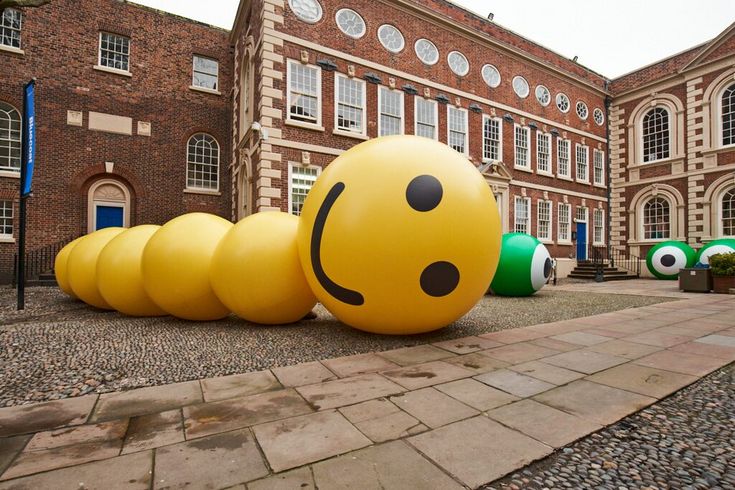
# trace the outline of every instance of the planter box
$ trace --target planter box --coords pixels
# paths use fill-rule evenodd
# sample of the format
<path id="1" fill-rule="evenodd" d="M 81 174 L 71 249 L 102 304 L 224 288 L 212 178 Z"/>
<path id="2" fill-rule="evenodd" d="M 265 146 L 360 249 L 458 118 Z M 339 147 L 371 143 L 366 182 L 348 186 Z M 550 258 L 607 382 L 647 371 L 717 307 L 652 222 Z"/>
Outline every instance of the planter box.
<path id="1" fill-rule="evenodd" d="M 715 293 L 719 293 L 728 294 L 732 288 L 735 288 L 735 276 L 713 276 L 713 289 Z"/>
<path id="2" fill-rule="evenodd" d="M 688 292 L 709 292 L 713 286 L 713 280 L 710 268 L 686 268 L 679 271 L 679 289 Z"/>

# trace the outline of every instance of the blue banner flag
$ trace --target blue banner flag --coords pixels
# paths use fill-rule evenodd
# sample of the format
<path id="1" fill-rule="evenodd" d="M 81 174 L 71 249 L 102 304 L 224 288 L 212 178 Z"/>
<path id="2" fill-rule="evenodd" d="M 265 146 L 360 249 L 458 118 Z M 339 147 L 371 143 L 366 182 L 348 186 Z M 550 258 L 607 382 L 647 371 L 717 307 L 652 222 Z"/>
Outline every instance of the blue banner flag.
<path id="1" fill-rule="evenodd" d="M 35 81 L 31 81 L 25 87 L 24 94 L 23 137 L 23 158 L 22 187 L 21 196 L 24 197 L 30 195 L 35 159 L 36 137 L 35 110 Z"/>

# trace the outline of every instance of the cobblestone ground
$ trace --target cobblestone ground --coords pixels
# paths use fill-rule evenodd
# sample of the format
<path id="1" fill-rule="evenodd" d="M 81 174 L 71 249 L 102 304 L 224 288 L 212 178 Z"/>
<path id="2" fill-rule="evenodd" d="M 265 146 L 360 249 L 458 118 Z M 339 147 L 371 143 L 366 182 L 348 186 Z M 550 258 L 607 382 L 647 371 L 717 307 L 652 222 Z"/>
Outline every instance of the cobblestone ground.
<path id="1" fill-rule="evenodd" d="M 610 489 L 735 489 L 735 365 L 731 364 L 670 397 L 601 431 L 579 441 L 520 472 L 487 486 L 484 490 L 510 489 L 579 488 Z"/>
<path id="2" fill-rule="evenodd" d="M 530 298 L 485 297 L 471 312 L 451 326 L 429 334 L 410 336 L 380 336 L 361 332 L 339 323 L 323 308 L 317 306 L 318 319 L 280 327 L 257 326 L 232 317 L 219 322 L 192 323 L 167 317 L 138 319 L 93 309 L 71 300 L 54 288 L 32 288 L 27 291 L 27 309 L 21 313 L 15 312 L 15 295 L 12 289 L 0 289 L 0 407 L 75 396 L 93 392 L 107 392 L 252 371 L 360 353 L 387 350 L 529 325 L 596 314 L 669 301 L 665 298 L 562 292 L 549 287 Z"/>

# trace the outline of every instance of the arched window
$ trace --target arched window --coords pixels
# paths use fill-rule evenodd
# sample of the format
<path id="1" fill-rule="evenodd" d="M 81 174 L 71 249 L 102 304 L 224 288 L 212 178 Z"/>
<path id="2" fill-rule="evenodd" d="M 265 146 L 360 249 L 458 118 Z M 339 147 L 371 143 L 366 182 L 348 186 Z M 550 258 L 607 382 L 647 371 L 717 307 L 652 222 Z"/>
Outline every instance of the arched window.
<path id="1" fill-rule="evenodd" d="M 735 236 L 735 186 L 724 193 L 722 198 L 721 205 L 722 232 L 724 236 Z"/>
<path id="2" fill-rule="evenodd" d="M 664 107 L 656 107 L 647 112 L 642 121 L 643 149 L 643 162 L 649 162 L 669 158 L 670 154 L 669 113 Z"/>
<path id="3" fill-rule="evenodd" d="M 0 102 L 0 171 L 19 171 L 21 158 L 21 120 L 19 112 L 10 105 Z"/>
<path id="4" fill-rule="evenodd" d="M 216 140 L 209 135 L 202 133 L 192 135 L 188 142 L 187 163 L 187 188 L 194 189 L 217 191 L 219 186 L 219 146 Z"/>
<path id="5" fill-rule="evenodd" d="M 722 116 L 722 145 L 728 145 L 735 144 L 735 83 L 726 88 L 722 96 L 722 108 L 721 112 Z"/>
<path id="6" fill-rule="evenodd" d="M 248 53 L 243 60 L 242 64 L 240 82 L 240 140 L 247 133 L 253 121 L 253 111 L 252 107 L 253 97 L 253 69 L 250 55 Z"/>
<path id="7" fill-rule="evenodd" d="M 669 239 L 671 234 L 670 231 L 670 207 L 669 203 L 666 199 L 659 197 L 654 197 L 646 202 L 643 209 L 643 239 Z"/>

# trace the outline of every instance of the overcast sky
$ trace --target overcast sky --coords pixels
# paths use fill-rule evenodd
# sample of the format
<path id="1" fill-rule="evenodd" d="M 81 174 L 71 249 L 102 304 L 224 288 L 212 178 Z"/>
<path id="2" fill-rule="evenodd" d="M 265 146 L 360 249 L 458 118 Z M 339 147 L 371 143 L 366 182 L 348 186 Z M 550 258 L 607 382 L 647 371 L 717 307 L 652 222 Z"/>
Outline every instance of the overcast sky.
<path id="1" fill-rule="evenodd" d="M 713 38 L 735 20 L 735 0 L 556 0 L 552 2 L 545 0 L 454 0 L 458 4 L 484 16 L 493 11 L 497 23 L 570 58 L 577 55 L 580 63 L 606 76 L 613 78 Z M 140 3 L 229 29 L 232 25 L 239 0 L 133 0 Z"/>

